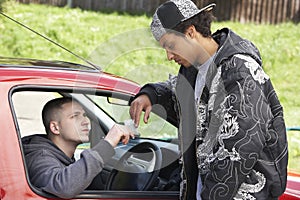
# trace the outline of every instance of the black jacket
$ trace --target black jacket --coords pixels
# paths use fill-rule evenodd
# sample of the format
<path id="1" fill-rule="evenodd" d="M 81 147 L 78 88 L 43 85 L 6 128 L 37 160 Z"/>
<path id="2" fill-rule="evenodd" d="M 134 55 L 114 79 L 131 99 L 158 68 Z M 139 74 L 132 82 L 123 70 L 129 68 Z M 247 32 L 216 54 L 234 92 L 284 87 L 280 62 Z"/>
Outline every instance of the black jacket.
<path id="1" fill-rule="evenodd" d="M 199 102 L 195 104 L 194 93 L 197 71 L 194 67 L 186 68 L 181 66 L 178 75 L 165 82 L 148 84 L 143 87 L 138 95 L 147 94 L 150 98 L 152 104 L 159 104 L 163 106 L 168 114 L 169 119 L 178 119 L 172 122 L 179 127 L 180 146 L 182 157 L 181 161 L 183 165 L 181 199 L 196 199 L 198 173 L 200 172 L 203 186 L 201 194 L 202 199 L 251 199 L 276 199 L 284 192 L 286 185 L 288 152 L 285 125 L 283 117 L 283 110 L 269 78 L 262 69 L 262 62 L 258 49 L 250 42 L 241 38 L 230 30 L 225 28 L 213 34 L 215 41 L 219 44 L 219 48 L 207 73 L 205 86 Z"/>

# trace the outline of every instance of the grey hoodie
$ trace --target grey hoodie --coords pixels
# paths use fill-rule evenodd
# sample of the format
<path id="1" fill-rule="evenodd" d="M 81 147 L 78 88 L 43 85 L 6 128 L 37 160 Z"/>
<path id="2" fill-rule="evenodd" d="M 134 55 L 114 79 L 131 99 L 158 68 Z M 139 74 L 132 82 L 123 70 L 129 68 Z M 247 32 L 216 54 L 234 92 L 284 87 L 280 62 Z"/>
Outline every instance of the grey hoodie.
<path id="1" fill-rule="evenodd" d="M 22 138 L 23 145 L 26 163 L 31 183 L 43 191 L 50 193 L 62 198 L 71 198 L 80 193 L 89 186 L 93 179 L 103 168 L 104 163 L 114 155 L 114 149 L 107 141 L 101 140 L 96 146 L 91 149 L 85 150 L 81 153 L 81 158 L 77 161 L 73 158 L 71 159 L 60 150 L 52 141 L 48 139 L 46 135 L 33 135 Z"/>

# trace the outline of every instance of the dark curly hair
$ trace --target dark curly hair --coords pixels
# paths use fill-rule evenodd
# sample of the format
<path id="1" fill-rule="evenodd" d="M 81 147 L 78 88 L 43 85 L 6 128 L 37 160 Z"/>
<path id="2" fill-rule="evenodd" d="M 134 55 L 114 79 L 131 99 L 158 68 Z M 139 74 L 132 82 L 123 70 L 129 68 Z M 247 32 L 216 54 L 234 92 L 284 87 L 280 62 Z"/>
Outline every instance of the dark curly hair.
<path id="1" fill-rule="evenodd" d="M 173 30 L 178 32 L 184 34 L 187 29 L 192 25 L 194 25 L 196 30 L 204 37 L 211 37 L 211 23 L 215 18 L 212 14 L 211 12 L 204 11 L 193 17 L 180 23 L 175 27 L 174 26 Z"/>

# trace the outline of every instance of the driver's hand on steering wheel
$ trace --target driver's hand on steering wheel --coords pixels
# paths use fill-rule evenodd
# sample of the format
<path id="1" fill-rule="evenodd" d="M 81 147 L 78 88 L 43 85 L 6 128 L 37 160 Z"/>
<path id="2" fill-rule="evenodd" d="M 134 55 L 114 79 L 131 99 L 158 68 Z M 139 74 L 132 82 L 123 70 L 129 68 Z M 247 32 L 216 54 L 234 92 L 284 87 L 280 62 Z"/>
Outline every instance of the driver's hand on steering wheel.
<path id="1" fill-rule="evenodd" d="M 145 94 L 138 96 L 131 104 L 129 112 L 131 117 L 133 120 L 136 128 L 139 126 L 140 118 L 142 111 L 145 111 L 143 121 L 145 122 L 143 123 L 148 123 L 149 116 L 152 109 L 152 105 L 150 100 L 148 96 Z"/>
<path id="2" fill-rule="evenodd" d="M 105 140 L 110 143 L 115 148 L 120 141 L 124 144 L 127 144 L 129 141 L 130 137 L 134 139 L 134 134 L 131 129 L 123 125 L 117 124 L 115 124 L 109 131 L 107 135 L 105 136 L 104 140 Z"/>

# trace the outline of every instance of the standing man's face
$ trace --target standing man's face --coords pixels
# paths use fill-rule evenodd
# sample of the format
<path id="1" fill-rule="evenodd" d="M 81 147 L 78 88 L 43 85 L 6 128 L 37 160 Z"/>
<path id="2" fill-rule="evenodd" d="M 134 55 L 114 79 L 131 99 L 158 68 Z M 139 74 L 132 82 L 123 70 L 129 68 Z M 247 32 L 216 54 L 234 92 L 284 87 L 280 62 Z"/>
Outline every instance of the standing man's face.
<path id="1" fill-rule="evenodd" d="M 167 33 L 161 38 L 159 42 L 160 44 L 166 51 L 167 57 L 169 61 L 173 60 L 180 65 L 182 65 L 185 67 L 189 67 L 194 64 L 196 60 L 196 56 L 190 41 L 183 35 L 177 35 L 173 33 Z"/>
<path id="2" fill-rule="evenodd" d="M 61 110 L 60 111 L 60 119 L 58 123 L 59 128 L 61 136 L 65 141 L 79 144 L 84 142 L 88 142 L 89 140 L 90 125 L 90 121 L 81 105 L 76 102 L 71 103 L 71 102 L 63 105 Z"/>

